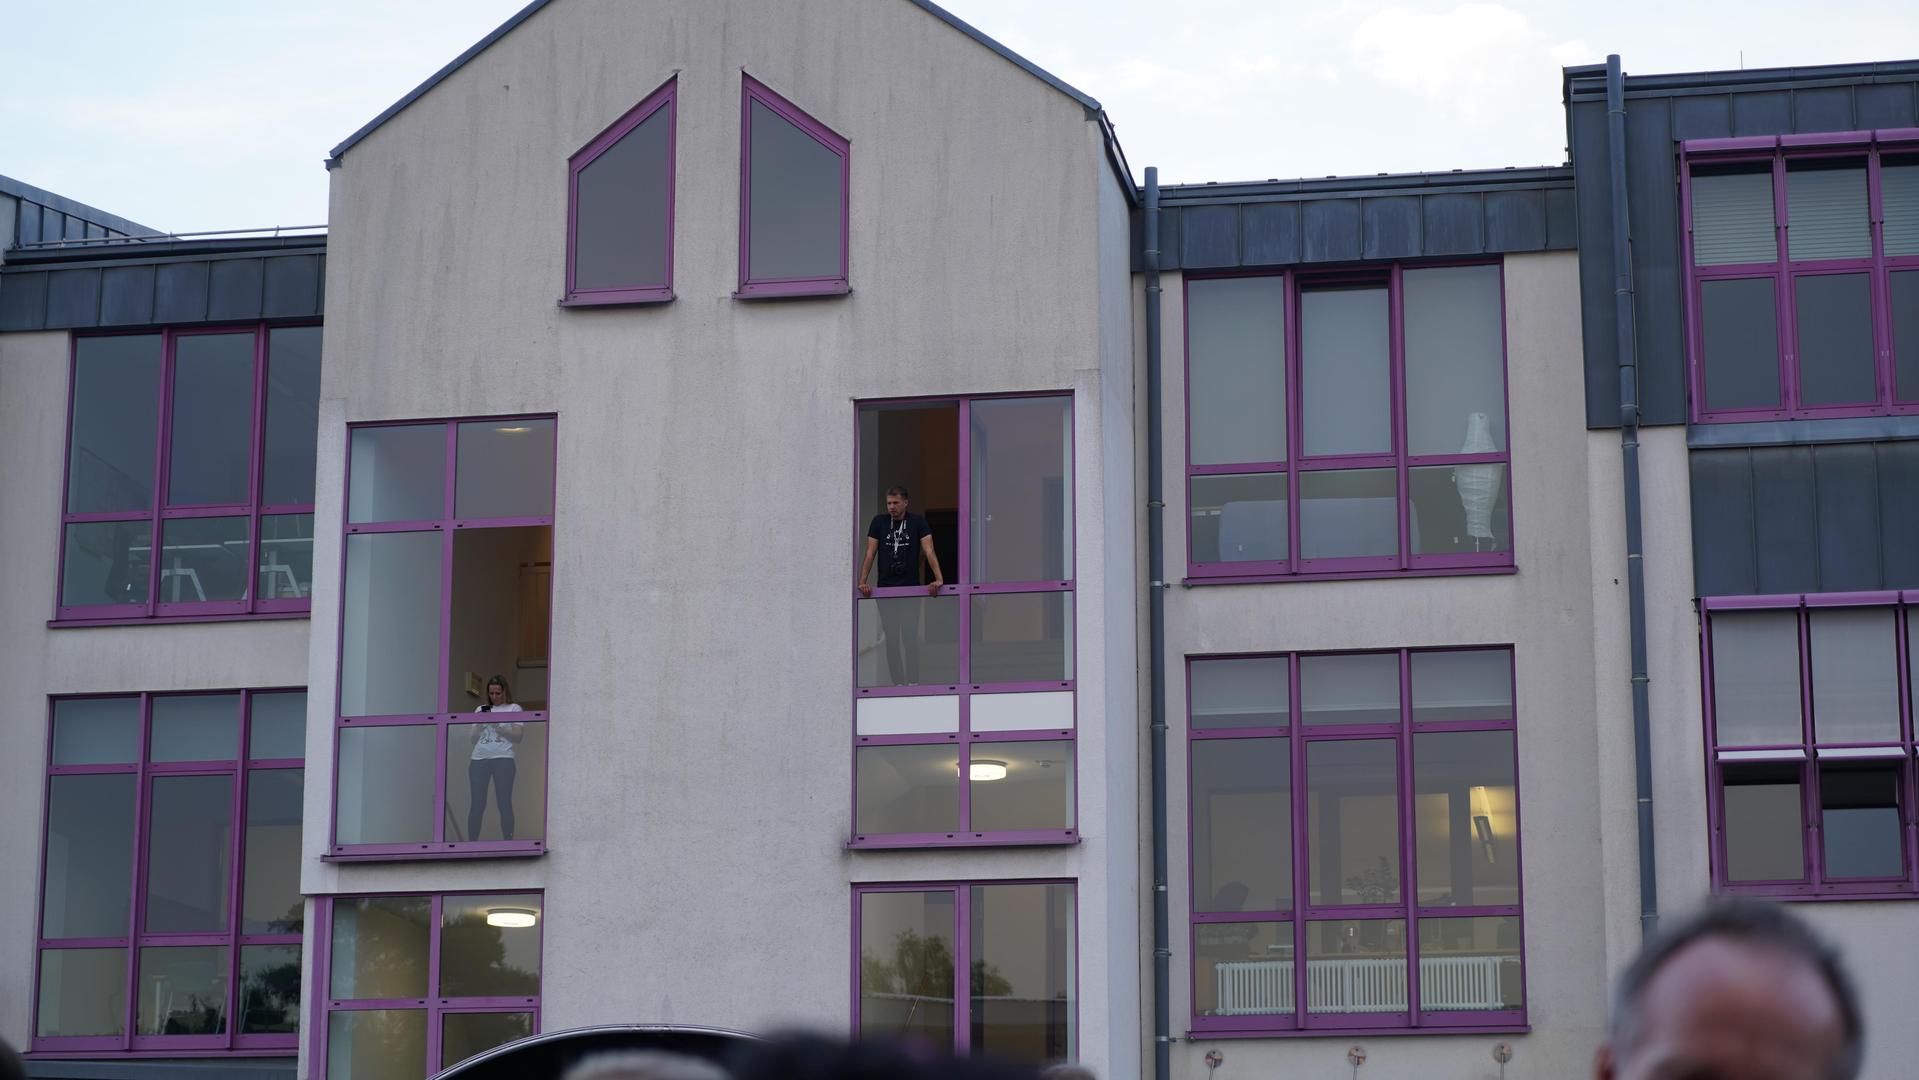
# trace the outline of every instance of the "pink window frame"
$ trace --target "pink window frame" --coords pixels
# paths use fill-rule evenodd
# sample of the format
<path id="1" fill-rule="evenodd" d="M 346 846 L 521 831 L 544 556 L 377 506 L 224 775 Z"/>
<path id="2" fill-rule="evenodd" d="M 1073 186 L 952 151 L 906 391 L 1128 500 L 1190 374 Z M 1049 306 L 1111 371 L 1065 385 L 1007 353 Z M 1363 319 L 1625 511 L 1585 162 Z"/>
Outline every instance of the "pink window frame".
<path id="1" fill-rule="evenodd" d="M 569 158 L 568 177 L 565 295 L 560 304 L 566 307 L 665 302 L 673 299 L 674 241 L 677 146 L 677 74 L 664 83 Z M 576 287 L 576 244 L 580 224 L 578 214 L 578 182 L 581 171 L 662 108 L 667 112 L 667 177 L 665 207 L 665 278 L 660 283 L 637 282 L 621 286 L 584 289 Z"/>
<path id="2" fill-rule="evenodd" d="M 239 1032 L 241 1016 L 239 965 L 242 947 L 258 945 L 303 946 L 302 933 L 252 934 L 242 932 L 245 873 L 247 796 L 252 771 L 305 769 L 304 758 L 255 759 L 249 756 L 253 697 L 257 694 L 306 692 L 304 686 L 194 691 L 187 693 L 81 694 L 48 699 L 46 783 L 42 793 L 40 874 L 35 907 L 35 957 L 29 1058 L 227 1056 L 283 1056 L 297 1051 L 299 1033 L 245 1035 Z M 129 923 L 127 935 L 109 938 L 48 938 L 44 936 L 47 836 L 54 777 L 104 774 L 134 776 L 135 804 L 132 840 L 134 862 L 130 869 Z M 145 900 L 149 850 L 147 828 L 153 779 L 160 776 L 233 776 L 226 929 L 218 932 L 148 934 L 145 930 Z M 226 1035 L 144 1036 L 137 1034 L 139 957 L 142 949 L 167 946 L 227 948 Z M 38 1035 L 40 958 L 52 950 L 118 948 L 127 951 L 124 1023 L 121 1035 L 43 1038 Z M 152 704 L 154 698 L 238 693 L 237 758 L 194 762 L 149 762 Z M 53 764 L 55 707 L 62 700 L 139 699 L 139 759 L 131 763 L 67 765 Z"/>
<path id="3" fill-rule="evenodd" d="M 1919 413 L 1919 399 L 1901 400 L 1897 393 L 1889 274 L 1919 269 L 1919 255 L 1886 256 L 1880 162 L 1885 154 L 1919 158 L 1919 127 L 1789 136 L 1691 140 L 1680 143 L 1679 165 L 1682 258 L 1686 282 L 1685 304 L 1691 417 L 1695 424 L 1911 414 Z M 1872 402 L 1802 405 L 1795 286 L 1799 278 L 1836 273 L 1867 274 L 1872 312 L 1876 398 Z M 1701 292 L 1708 281 L 1769 279 L 1774 287 L 1779 397 L 1778 407 L 1710 409 L 1707 404 Z M 1786 174 L 1789 162 L 1819 159 L 1857 160 L 1867 168 L 1870 254 L 1864 259 L 1793 260 L 1790 255 L 1789 216 Z M 1694 257 L 1692 183 L 1696 166 L 1767 164 L 1771 168 L 1776 256 L 1769 262 L 1699 266 Z"/>
<path id="4" fill-rule="evenodd" d="M 850 242 L 850 142 L 756 79 L 742 73 L 741 120 L 739 267 L 739 286 L 734 298 L 745 299 L 843 295 L 850 292 L 849 260 Z M 840 158 L 840 208 L 839 267 L 837 275 L 788 278 L 754 278 L 750 273 L 752 106 L 757 101 Z"/>
<path id="5" fill-rule="evenodd" d="M 859 413 L 865 409 L 910 403 L 921 406 L 956 405 L 958 472 L 961 519 L 955 563 L 947 572 L 939 597 L 958 597 L 958 683 L 861 688 L 859 684 L 859 604 L 866 598 L 853 588 L 851 665 L 853 745 L 850 762 L 854 783 L 850 785 L 852 834 L 847 848 L 1054 845 L 1078 843 L 1077 814 L 1081 778 L 1077 766 L 1077 559 L 1072 576 L 1058 581 L 971 583 L 967 526 L 972 497 L 971 403 L 981 401 L 1064 398 L 1069 410 L 1068 451 L 1076 463 L 1076 419 L 1070 390 L 919 398 L 862 400 L 855 403 L 854 492 L 856 550 L 864 543 L 870 518 L 859 484 Z M 1074 794 L 1073 823 L 1069 828 L 991 831 L 970 829 L 971 797 L 969 774 L 973 745 L 1038 741 L 1068 742 Z M 951 745 L 957 748 L 959 772 L 957 828 L 949 833 L 863 833 L 858 830 L 858 755 L 861 748 L 888 745 Z M 1066 593 L 1066 616 L 1071 628 L 1071 678 L 1058 681 L 1018 682 L 972 682 L 970 678 L 971 597 L 996 594 Z M 1074 727 L 1070 730 L 1046 729 L 974 732 L 969 725 L 974 694 L 1064 691 L 1074 694 Z M 918 696 L 957 696 L 960 723 L 956 733 L 859 735 L 856 711 L 861 700 Z M 871 600 L 928 595 L 923 587 L 874 587 Z M 1070 474 L 1064 487 L 1071 545 L 1077 538 L 1075 485 Z"/>
<path id="6" fill-rule="evenodd" d="M 311 1032 L 312 1077 L 327 1077 L 330 1016 L 337 1012 L 390 1010 L 426 1012 L 427 1029 L 426 1052 L 429 1078 L 443 1071 L 435 1065 L 441 1054 L 443 1020 L 449 1014 L 531 1012 L 533 1035 L 541 1031 L 541 1003 L 544 991 L 544 950 L 549 909 L 543 889 L 509 889 L 432 892 L 356 893 L 315 898 L 313 916 L 315 923 L 315 972 Z M 537 896 L 539 904 L 541 994 L 528 997 L 440 997 L 439 990 L 443 903 L 448 897 L 524 895 Z M 333 908 L 336 901 L 427 897 L 431 902 L 426 998 L 384 999 L 332 999 L 330 991 Z"/>
<path id="7" fill-rule="evenodd" d="M 303 617 L 310 612 L 311 598 L 266 600 L 258 598 L 262 517 L 314 513 L 314 503 L 266 505 L 261 502 L 264 467 L 266 408 L 272 330 L 321 326 L 316 321 L 276 324 L 262 322 L 221 326 L 76 334 L 69 341 L 69 392 L 62 489 L 58 564 L 53 586 L 55 615 L 48 625 L 58 627 L 214 621 L 237 619 Z M 70 513 L 66 508 L 72 467 L 72 443 L 80 341 L 126 336 L 159 336 L 162 353 L 154 457 L 155 467 L 153 505 L 143 511 Z M 180 337 L 253 332 L 254 358 L 247 502 L 216 505 L 169 506 L 168 494 L 175 354 Z M 221 518 L 246 517 L 249 523 L 247 596 L 237 601 L 160 601 L 162 560 L 158 556 L 166 522 L 191 518 Z M 61 603 L 69 525 L 106 522 L 147 523 L 150 530 L 147 602 L 124 605 L 68 605 Z"/>
<path id="8" fill-rule="evenodd" d="M 1336 271 L 1247 271 L 1188 274 L 1182 281 L 1182 312 L 1189 312 L 1190 282 L 1258 276 L 1281 279 L 1286 314 L 1282 350 L 1286 391 L 1287 461 L 1193 464 L 1192 448 L 1193 414 L 1190 390 L 1185 397 L 1187 584 L 1198 584 L 1505 573 L 1514 572 L 1518 530 L 1512 485 L 1512 431 L 1507 353 L 1504 269 L 1502 261 L 1481 259 L 1389 264 Z M 1492 265 L 1500 275 L 1501 403 L 1506 413 L 1506 449 L 1490 453 L 1413 455 L 1408 450 L 1402 277 L 1406 270 Z M 1388 291 L 1391 451 L 1365 455 L 1306 455 L 1303 447 L 1300 293 L 1315 286 L 1384 286 Z M 1501 464 L 1510 543 L 1504 551 L 1427 554 L 1411 553 L 1410 470 L 1472 464 Z M 1300 552 L 1301 479 L 1311 471 L 1394 470 L 1397 507 L 1397 554 L 1390 556 L 1303 558 Z M 1234 562 L 1204 562 L 1193 559 L 1191 499 L 1192 484 L 1196 477 L 1280 475 L 1287 480 L 1287 559 Z M 1190 319 L 1182 319 L 1184 378 L 1189 389 L 1192 373 Z"/>
<path id="9" fill-rule="evenodd" d="M 1700 639 L 1708 817 L 1712 888 L 1716 893 L 1764 896 L 1781 900 L 1804 901 L 1919 898 L 1919 837 L 1915 837 L 1915 761 L 1919 748 L 1915 739 L 1909 621 L 1919 609 L 1919 591 L 1767 595 L 1705 598 L 1700 601 Z M 1798 629 L 1801 739 L 1789 744 L 1719 746 L 1716 733 L 1712 619 L 1717 614 L 1741 611 L 1793 612 Z M 1895 629 L 1889 642 L 1897 670 L 1899 735 L 1887 743 L 1823 742 L 1817 738 L 1810 637 L 1811 614 L 1817 610 L 1848 607 L 1884 608 L 1892 615 Z M 1898 789 L 1903 874 L 1895 878 L 1827 878 L 1821 836 L 1823 812 L 1819 764 L 1837 760 L 1865 762 L 1899 762 Z M 1794 881 L 1732 882 L 1728 875 L 1724 802 L 1726 766 L 1753 763 L 1796 766 L 1801 790 L 1802 876 Z"/>
<path id="10" fill-rule="evenodd" d="M 862 915 L 861 902 L 871 894 L 949 892 L 954 895 L 954 1043 L 950 1049 L 961 1057 L 971 1052 L 971 889 L 1026 885 L 1066 886 L 1072 889 L 1071 900 L 1074 933 L 1077 938 L 1080 926 L 1077 880 L 1069 878 L 1034 878 L 1030 879 L 989 879 L 864 883 L 854 884 L 851 921 L 851 1038 L 861 1039 Z M 1071 1041 L 1077 1046 L 1080 1037 L 1079 1012 L 1081 998 L 1078 962 L 1080 951 L 1078 940 L 1071 943 L 1073 997 L 1068 1022 Z"/>
<path id="11" fill-rule="evenodd" d="M 1367 651 L 1369 655 L 1397 657 L 1400 719 L 1394 724 L 1304 724 L 1300 672 L 1302 658 L 1349 655 L 1361 653 L 1194 654 L 1187 657 L 1188 787 L 1189 992 L 1191 1033 L 1194 1037 L 1292 1037 L 1330 1034 L 1442 1034 L 1523 1032 L 1528 1029 L 1529 976 L 1525 948 L 1522 796 L 1517 748 L 1517 688 L 1510 644 Z M 1415 736 L 1427 732 L 1503 731 L 1514 734 L 1515 868 L 1518 902 L 1511 905 L 1421 905 L 1418 898 L 1415 768 Z M 1191 747 L 1206 740 L 1287 739 L 1290 799 L 1292 907 L 1276 911 L 1199 912 L 1197 813 Z M 1401 901 L 1382 905 L 1318 905 L 1310 902 L 1310 838 L 1308 830 L 1307 747 L 1313 743 L 1350 740 L 1392 741 L 1395 752 L 1400 845 L 1398 865 Z M 1519 919 L 1522 1007 L 1514 1011 L 1421 1011 L 1419 924 L 1423 919 L 1506 917 Z M 1406 926 L 1408 1010 L 1402 1013 L 1310 1013 L 1307 988 L 1308 926 L 1313 922 L 1399 919 Z M 1285 922 L 1291 929 L 1294 958 L 1294 1008 L 1291 1015 L 1205 1016 L 1198 1013 L 1198 932 L 1203 925 Z M 1416 653 L 1506 652 L 1512 677 L 1512 715 L 1503 720 L 1414 721 L 1411 662 Z M 1191 665 L 1196 661 L 1285 659 L 1288 666 L 1288 723 L 1284 726 L 1197 728 L 1193 721 Z"/>
<path id="12" fill-rule="evenodd" d="M 476 713 L 453 711 L 446 697 L 445 678 L 450 658 L 455 536 L 468 529 L 554 526 L 552 507 L 545 515 L 505 518 L 459 518 L 456 513 L 458 437 L 461 424 L 535 420 L 554 422 L 556 448 L 554 482 L 557 487 L 557 417 L 554 413 L 349 423 L 345 451 L 346 484 L 342 504 L 351 507 L 353 435 L 364 429 L 443 426 L 445 438 L 443 517 L 410 521 L 345 522 L 340 557 L 339 581 L 346 581 L 348 547 L 345 538 L 358 534 L 439 533 L 441 537 L 442 580 L 439 613 L 439 708 L 429 713 L 358 716 L 345 716 L 339 711 L 343 696 L 346 590 L 341 588 L 339 620 L 342 631 L 336 646 L 335 729 L 329 805 L 329 845 L 323 859 L 330 861 L 386 861 L 457 858 L 536 856 L 546 852 L 545 838 L 454 842 L 446 839 L 447 746 L 450 726 L 476 723 Z M 338 842 L 338 793 L 341 774 L 340 740 L 346 731 L 368 727 L 432 727 L 435 733 L 434 834 L 431 840 L 381 844 L 342 844 Z M 551 709 L 513 714 L 520 722 L 550 725 Z M 550 803 L 550 791 L 543 794 L 542 820 Z M 551 631 L 549 618 L 549 665 Z"/>

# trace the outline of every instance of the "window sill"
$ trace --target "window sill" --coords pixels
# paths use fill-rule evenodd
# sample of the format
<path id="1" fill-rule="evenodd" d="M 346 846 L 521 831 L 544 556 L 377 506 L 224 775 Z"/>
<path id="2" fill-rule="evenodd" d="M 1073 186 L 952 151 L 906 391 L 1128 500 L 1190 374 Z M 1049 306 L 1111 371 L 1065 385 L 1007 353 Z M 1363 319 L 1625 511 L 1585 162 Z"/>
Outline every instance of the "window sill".
<path id="1" fill-rule="evenodd" d="M 1497 565 L 1477 566 L 1424 567 L 1397 570 L 1365 570 L 1276 574 L 1272 573 L 1239 575 L 1208 574 L 1187 576 L 1181 583 L 1189 587 L 1221 585 L 1349 580 L 1393 580 L 1409 578 L 1512 575 L 1518 572 L 1517 566 L 1511 563 Z"/>
<path id="2" fill-rule="evenodd" d="M 1801 445 L 1919 438 L 1919 415 L 1875 415 L 1841 418 L 1835 417 L 1762 420 L 1722 419 L 1696 420 L 1687 427 L 1688 449 L 1784 445 Z"/>
<path id="3" fill-rule="evenodd" d="M 569 295 L 557 301 L 557 306 L 564 308 L 586 308 L 620 306 L 639 306 L 665 304 L 675 300 L 675 295 L 670 287 L 610 290 L 603 293 L 592 293 Z"/>
<path id="4" fill-rule="evenodd" d="M 959 847 L 1050 846 L 1072 846 L 1080 843 L 1080 837 L 1076 829 L 1062 830 L 1038 830 L 999 832 L 964 832 L 929 834 L 902 834 L 855 836 L 844 844 L 846 850 L 891 850 Z"/>
<path id="5" fill-rule="evenodd" d="M 1522 1035 L 1531 1033 L 1529 1024 L 1495 1024 L 1480 1025 L 1401 1027 L 1347 1027 L 1248 1029 L 1189 1029 L 1185 1038 L 1194 1042 L 1224 1039 L 1283 1039 L 1373 1037 L 1394 1036 L 1423 1037 L 1457 1035 Z"/>
<path id="6" fill-rule="evenodd" d="M 198 1059 L 208 1061 L 223 1061 L 231 1059 L 293 1059 L 298 1053 L 297 1042 L 278 1047 L 254 1047 L 230 1049 L 154 1049 L 132 1050 L 108 1049 L 100 1050 L 36 1049 L 23 1052 L 20 1057 L 29 1061 L 75 1061 L 124 1063 L 125 1072 L 90 1071 L 88 1075 L 99 1077 L 148 1076 L 148 1071 L 138 1069 L 137 1061 L 161 1059 Z"/>
<path id="7" fill-rule="evenodd" d="M 494 858 L 533 858 L 545 855 L 549 849 L 543 841 L 488 842 L 478 845 L 447 843 L 394 844 L 384 845 L 335 845 L 321 856 L 323 862 L 416 861 L 443 861 Z"/>
<path id="8" fill-rule="evenodd" d="M 736 300 L 792 299 L 814 297 L 829 297 L 850 295 L 852 291 L 847 280 L 843 279 L 832 280 L 747 283 L 743 284 L 731 296 Z"/>
<path id="9" fill-rule="evenodd" d="M 1714 889 L 1714 895 L 1759 897 L 1784 903 L 1813 903 L 1855 901 L 1919 901 L 1919 892 L 1911 888 L 1888 884 L 1876 889 L 1871 887 L 1872 883 L 1856 885 L 1841 884 L 1819 887 L 1794 885 L 1784 886 L 1734 886 L 1720 885 Z M 1858 891 L 1843 891 L 1850 888 Z"/>
<path id="10" fill-rule="evenodd" d="M 71 618 L 56 618 L 48 620 L 47 627 L 56 629 L 113 626 L 164 625 L 243 621 L 302 620 L 310 618 L 310 610 L 266 611 L 249 613 L 197 614 Z"/>

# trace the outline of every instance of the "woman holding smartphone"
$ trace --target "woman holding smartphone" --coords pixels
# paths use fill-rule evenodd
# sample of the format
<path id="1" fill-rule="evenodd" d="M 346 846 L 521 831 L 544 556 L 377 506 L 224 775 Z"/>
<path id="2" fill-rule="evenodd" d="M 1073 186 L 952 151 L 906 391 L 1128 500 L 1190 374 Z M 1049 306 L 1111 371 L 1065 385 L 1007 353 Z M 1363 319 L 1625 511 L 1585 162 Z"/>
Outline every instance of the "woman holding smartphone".
<path id="1" fill-rule="evenodd" d="M 467 822 L 467 840 L 478 840 L 486 807 L 489 782 L 496 793 L 503 840 L 514 840 L 513 788 L 516 771 L 515 747 L 524 738 L 524 724 L 518 721 L 478 723 L 469 762 L 470 801 Z M 485 686 L 487 701 L 475 711 L 484 713 L 523 712 L 522 707 L 513 701 L 509 686 L 501 675 L 493 675 Z"/>

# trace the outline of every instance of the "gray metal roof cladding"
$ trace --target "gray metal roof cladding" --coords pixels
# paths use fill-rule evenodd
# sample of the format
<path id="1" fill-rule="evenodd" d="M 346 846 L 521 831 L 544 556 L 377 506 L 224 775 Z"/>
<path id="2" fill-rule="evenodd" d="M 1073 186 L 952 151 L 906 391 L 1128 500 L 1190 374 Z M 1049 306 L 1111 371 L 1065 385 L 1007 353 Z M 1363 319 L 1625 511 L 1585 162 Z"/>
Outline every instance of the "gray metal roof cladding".
<path id="1" fill-rule="evenodd" d="M 100 238 L 113 235 L 154 235 L 158 230 L 0 174 L 0 194 L 17 200 L 15 228 L 12 242 L 15 246 L 44 240 Z"/>
<path id="2" fill-rule="evenodd" d="M 1680 140 L 1863 130 L 1919 126 L 1919 61 L 1895 62 L 1625 77 L 1628 180 L 1642 424 L 1678 425 L 1688 421 L 1681 221 L 1678 199 L 1677 145 Z M 1613 267 L 1608 237 L 1610 225 L 1603 65 L 1564 69 L 1570 149 L 1576 167 L 1578 230 L 1589 242 L 1580 248 L 1588 427 L 1607 428 L 1618 425 L 1618 389 L 1614 355 Z"/>
<path id="3" fill-rule="evenodd" d="M 136 245 L 118 244 L 12 253 L 0 273 L 0 332 L 170 325 L 320 317 L 324 306 L 325 237 L 302 237 L 160 241 Z"/>
<path id="4" fill-rule="evenodd" d="M 1162 190 L 1162 268 L 1188 271 L 1572 249 L 1577 241 L 1572 169 L 1552 167 L 1169 186 Z"/>

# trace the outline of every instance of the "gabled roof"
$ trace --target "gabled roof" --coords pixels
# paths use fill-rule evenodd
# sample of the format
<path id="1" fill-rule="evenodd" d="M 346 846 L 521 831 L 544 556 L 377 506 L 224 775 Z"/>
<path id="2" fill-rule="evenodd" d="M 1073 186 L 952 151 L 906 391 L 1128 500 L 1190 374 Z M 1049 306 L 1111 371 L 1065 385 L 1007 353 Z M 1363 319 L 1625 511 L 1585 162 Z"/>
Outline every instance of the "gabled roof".
<path id="1" fill-rule="evenodd" d="M 348 150 L 554 0 L 534 0 L 526 6 L 331 150 L 326 163 L 329 169 L 337 167 Z M 1112 139 L 1111 128 L 1098 101 L 1068 84 L 929 0 L 909 0 L 916 6 L 941 20 L 1077 102 L 1088 112 L 1089 118 L 1097 117 L 1106 131 L 1110 154 L 1117 151 L 1117 144 Z M 1129 175 L 1122 185 L 1130 192 L 1134 189 Z"/>

